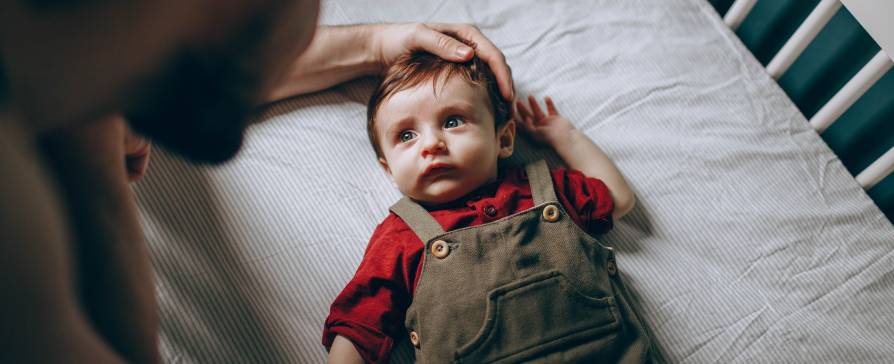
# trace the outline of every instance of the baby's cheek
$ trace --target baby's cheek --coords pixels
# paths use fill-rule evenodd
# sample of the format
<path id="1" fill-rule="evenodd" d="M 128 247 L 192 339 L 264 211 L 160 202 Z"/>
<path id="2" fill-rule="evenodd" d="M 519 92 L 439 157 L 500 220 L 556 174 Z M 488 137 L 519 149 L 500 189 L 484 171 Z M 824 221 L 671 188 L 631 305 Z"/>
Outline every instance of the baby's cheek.
<path id="1" fill-rule="evenodd" d="M 412 191 L 416 188 L 415 177 L 412 173 L 406 170 L 402 170 L 400 174 L 395 175 L 395 182 L 400 190 L 405 193 Z"/>

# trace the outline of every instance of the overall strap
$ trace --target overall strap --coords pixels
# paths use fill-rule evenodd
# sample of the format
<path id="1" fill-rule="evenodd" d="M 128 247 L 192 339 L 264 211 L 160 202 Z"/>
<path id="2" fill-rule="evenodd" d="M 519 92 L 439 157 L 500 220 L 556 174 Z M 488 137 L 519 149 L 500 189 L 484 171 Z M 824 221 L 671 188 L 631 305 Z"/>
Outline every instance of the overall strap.
<path id="1" fill-rule="evenodd" d="M 554 190 L 553 183 L 549 167 L 546 161 L 542 159 L 527 164 L 525 168 L 527 173 L 535 206 L 545 203 L 558 201 L 557 197 Z"/>
<path id="2" fill-rule="evenodd" d="M 419 204 L 405 196 L 389 209 L 400 217 L 417 235 L 424 244 L 427 244 L 432 238 L 445 233 L 440 224 Z"/>

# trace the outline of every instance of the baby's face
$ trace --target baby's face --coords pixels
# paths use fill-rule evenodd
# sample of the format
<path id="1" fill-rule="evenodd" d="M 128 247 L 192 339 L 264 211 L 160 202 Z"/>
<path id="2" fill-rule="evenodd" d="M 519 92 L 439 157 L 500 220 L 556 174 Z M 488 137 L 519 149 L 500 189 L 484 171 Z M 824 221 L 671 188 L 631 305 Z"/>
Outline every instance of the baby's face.
<path id="1" fill-rule="evenodd" d="M 395 93 L 380 105 L 375 126 L 384 158 L 380 158 L 380 162 L 403 194 L 417 201 L 433 204 L 448 202 L 459 198 L 497 177 L 497 160 L 511 155 L 515 129 L 512 121 L 507 122 L 499 131 L 495 130 L 493 116 L 486 91 L 458 78 L 451 78 L 434 92 L 431 82 L 424 82 L 415 87 Z"/>

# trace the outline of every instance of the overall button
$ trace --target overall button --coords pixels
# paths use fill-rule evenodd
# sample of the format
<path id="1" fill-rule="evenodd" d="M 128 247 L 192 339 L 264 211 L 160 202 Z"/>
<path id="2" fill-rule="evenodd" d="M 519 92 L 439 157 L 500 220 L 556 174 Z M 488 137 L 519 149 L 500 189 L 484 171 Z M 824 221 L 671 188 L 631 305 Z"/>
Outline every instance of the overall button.
<path id="1" fill-rule="evenodd" d="M 614 276 L 618 273 L 617 266 L 615 260 L 611 259 L 606 261 L 606 269 L 608 273 L 610 276 Z"/>
<path id="2" fill-rule="evenodd" d="M 420 341 L 419 338 L 418 334 L 414 331 L 410 331 L 409 336 L 410 341 L 413 346 L 417 348 L 419 348 Z"/>
<path id="3" fill-rule="evenodd" d="M 497 214 L 497 210 L 495 207 L 491 205 L 487 205 L 484 209 L 484 213 L 488 216 L 491 217 L 495 217 Z"/>
<path id="4" fill-rule="evenodd" d="M 450 248 L 448 244 L 443 240 L 436 240 L 431 246 L 431 253 L 437 258 L 442 259 L 448 256 L 450 252 Z"/>
<path id="5" fill-rule="evenodd" d="M 553 205 L 549 205 L 544 208 L 543 213 L 543 219 L 549 222 L 554 222 L 559 220 L 561 214 L 557 206 Z"/>

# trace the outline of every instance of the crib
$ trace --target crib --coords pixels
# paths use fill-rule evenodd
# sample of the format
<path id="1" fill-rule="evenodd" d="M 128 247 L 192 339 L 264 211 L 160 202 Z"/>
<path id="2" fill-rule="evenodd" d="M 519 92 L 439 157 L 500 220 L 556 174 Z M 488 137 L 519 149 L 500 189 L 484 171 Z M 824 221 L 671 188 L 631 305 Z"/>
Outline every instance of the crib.
<path id="1" fill-rule="evenodd" d="M 564 113 L 611 157 L 638 195 L 638 205 L 599 241 L 614 248 L 622 275 L 654 339 L 657 362 L 688 363 L 818 362 L 875 363 L 894 360 L 894 227 L 865 192 L 894 170 L 894 148 L 853 177 L 819 135 L 893 64 L 894 32 L 886 17 L 894 13 L 892 1 L 823 0 L 768 66 L 762 66 L 733 32 L 756 2 L 739 0 L 721 17 L 706 0 L 556 1 L 387 1 L 372 7 L 362 0 L 341 0 L 322 2 L 322 24 L 382 22 L 474 22 L 506 53 L 520 95 L 551 96 Z M 326 360 L 320 336 L 329 305 L 358 266 L 370 234 L 400 195 L 377 164 L 365 131 L 365 106 L 376 80 L 362 79 L 322 92 L 286 100 L 262 110 L 237 159 L 220 167 L 194 166 L 160 149 L 148 174 L 134 188 L 153 262 L 162 327 L 161 348 L 166 363 L 312 363 Z M 843 3 L 883 49 L 810 120 L 806 119 L 775 81 Z M 515 162 L 543 157 L 555 164 L 561 163 L 554 154 L 520 139 Z M 413 362 L 413 351 L 405 339 L 393 352 L 392 363 Z"/>
<path id="2" fill-rule="evenodd" d="M 894 65 L 891 54 L 894 54 L 894 31 L 887 18 L 888 14 L 894 14 L 894 4 L 861 0 L 853 1 L 849 0 L 841 1 L 825 0 L 820 2 L 766 67 L 769 74 L 775 79 L 780 78 L 841 7 L 845 4 L 850 12 L 880 46 L 881 50 L 868 62 L 822 107 L 809 120 L 810 126 L 820 133 L 826 130 Z M 890 149 L 856 176 L 856 180 L 867 190 L 873 187 L 894 170 L 894 145 Z M 736 0 L 722 19 L 733 31 L 739 26 L 757 2 L 756 0 Z"/>

